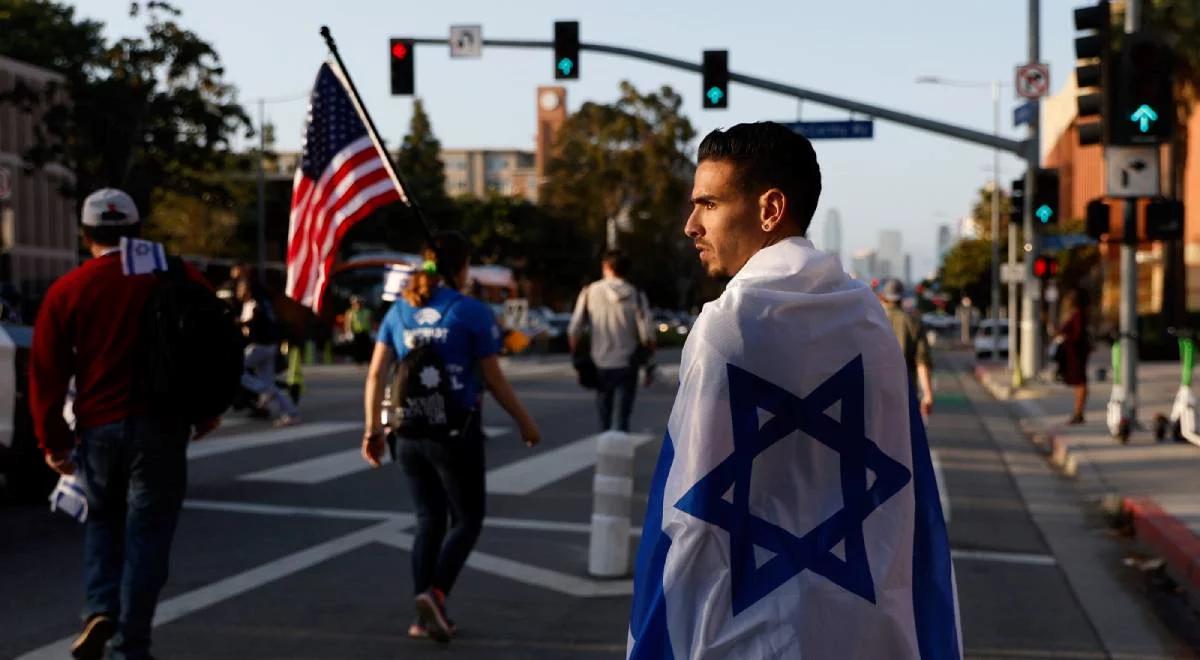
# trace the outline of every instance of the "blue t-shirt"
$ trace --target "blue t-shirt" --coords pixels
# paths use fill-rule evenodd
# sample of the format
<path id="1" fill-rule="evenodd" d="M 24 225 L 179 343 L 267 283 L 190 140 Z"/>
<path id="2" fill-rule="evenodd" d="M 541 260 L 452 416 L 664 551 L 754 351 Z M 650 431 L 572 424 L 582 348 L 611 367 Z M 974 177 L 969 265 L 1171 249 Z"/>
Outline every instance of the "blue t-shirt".
<path id="1" fill-rule="evenodd" d="M 397 359 L 402 359 L 411 348 L 427 341 L 431 342 L 445 363 L 452 390 L 459 399 L 459 403 L 470 409 L 479 408 L 481 390 L 476 368 L 479 361 L 498 353 L 500 349 L 499 329 L 491 309 L 487 305 L 442 285 L 437 288 L 428 304 L 417 309 L 402 298 L 398 298 L 382 320 L 376 340 L 395 351 Z"/>

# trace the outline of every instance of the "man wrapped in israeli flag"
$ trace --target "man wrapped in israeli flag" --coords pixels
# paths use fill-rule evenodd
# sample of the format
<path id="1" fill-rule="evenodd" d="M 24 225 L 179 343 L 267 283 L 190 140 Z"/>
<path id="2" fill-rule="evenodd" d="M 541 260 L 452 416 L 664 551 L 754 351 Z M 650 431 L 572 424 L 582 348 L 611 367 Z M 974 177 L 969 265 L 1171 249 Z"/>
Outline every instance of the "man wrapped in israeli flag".
<path id="1" fill-rule="evenodd" d="M 904 359 L 881 306 L 867 286 L 845 275 L 837 258 L 817 250 L 804 237 L 820 195 L 820 171 L 810 141 L 777 124 L 757 122 L 710 133 L 701 144 L 692 197 L 693 210 L 685 228 L 710 276 L 731 278 L 722 297 L 705 306 L 683 350 L 679 388 L 651 488 L 636 568 L 628 650 L 629 659 L 936 659 L 961 657 L 956 597 L 948 541 L 923 424 L 912 395 Z"/>

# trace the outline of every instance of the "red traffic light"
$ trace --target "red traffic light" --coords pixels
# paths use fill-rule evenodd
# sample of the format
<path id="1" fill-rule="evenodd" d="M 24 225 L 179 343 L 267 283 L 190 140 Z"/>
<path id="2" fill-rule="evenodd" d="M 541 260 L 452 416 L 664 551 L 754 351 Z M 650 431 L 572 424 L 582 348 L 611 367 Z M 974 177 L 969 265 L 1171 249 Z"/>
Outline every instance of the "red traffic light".
<path id="1" fill-rule="evenodd" d="M 391 53 L 394 58 L 404 60 L 408 55 L 408 47 L 402 42 L 398 41 L 392 44 Z"/>
<path id="2" fill-rule="evenodd" d="M 1058 266 L 1056 258 L 1045 256 L 1041 256 L 1034 261 L 1033 268 L 1034 275 L 1039 278 L 1048 278 L 1057 275 Z"/>

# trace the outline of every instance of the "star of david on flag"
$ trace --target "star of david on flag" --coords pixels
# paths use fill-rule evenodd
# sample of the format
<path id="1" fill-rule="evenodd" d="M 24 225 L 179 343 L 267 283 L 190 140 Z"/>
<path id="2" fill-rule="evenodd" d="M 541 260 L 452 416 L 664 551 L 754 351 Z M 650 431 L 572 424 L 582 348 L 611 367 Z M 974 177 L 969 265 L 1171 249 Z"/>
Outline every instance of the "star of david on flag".
<path id="1" fill-rule="evenodd" d="M 863 362 L 859 355 L 803 399 L 733 364 L 727 365 L 734 444 L 734 452 L 700 480 L 675 504 L 676 508 L 729 532 L 733 615 L 737 615 L 803 571 L 810 570 L 867 601 L 875 603 L 875 592 L 863 531 L 863 521 L 910 482 L 911 475 L 906 466 L 886 455 L 865 433 Z M 843 508 L 800 537 L 771 521 L 755 516 L 749 509 L 755 457 L 785 438 L 797 442 L 819 442 L 839 455 Z M 758 567 L 755 557 L 755 545 L 774 553 L 773 557 Z M 830 407 L 840 402 L 840 421 L 826 413 Z M 843 542 L 845 559 L 838 558 L 831 550 Z M 760 425 L 760 410 L 770 413 L 771 418 Z M 876 476 L 868 486 L 868 470 Z"/>

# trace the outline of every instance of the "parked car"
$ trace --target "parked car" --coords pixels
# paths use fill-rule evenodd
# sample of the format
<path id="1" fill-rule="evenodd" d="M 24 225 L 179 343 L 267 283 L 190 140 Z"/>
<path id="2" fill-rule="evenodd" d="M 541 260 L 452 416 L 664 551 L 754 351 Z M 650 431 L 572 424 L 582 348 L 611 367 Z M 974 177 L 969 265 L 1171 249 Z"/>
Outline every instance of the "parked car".
<path id="1" fill-rule="evenodd" d="M 997 322 L 989 319 L 981 321 L 974 336 L 974 348 L 977 359 L 984 359 L 990 357 L 995 349 L 1001 357 L 1007 357 L 1009 349 L 1009 324 L 1007 319 L 1003 319 Z"/>
<path id="2" fill-rule="evenodd" d="M 31 502 L 43 499 L 53 489 L 57 475 L 45 465 L 34 433 L 28 399 L 28 362 L 33 333 L 30 326 L 18 323 L 0 322 L 0 396 L 4 397 L 0 402 L 0 493 L 6 499 Z"/>

